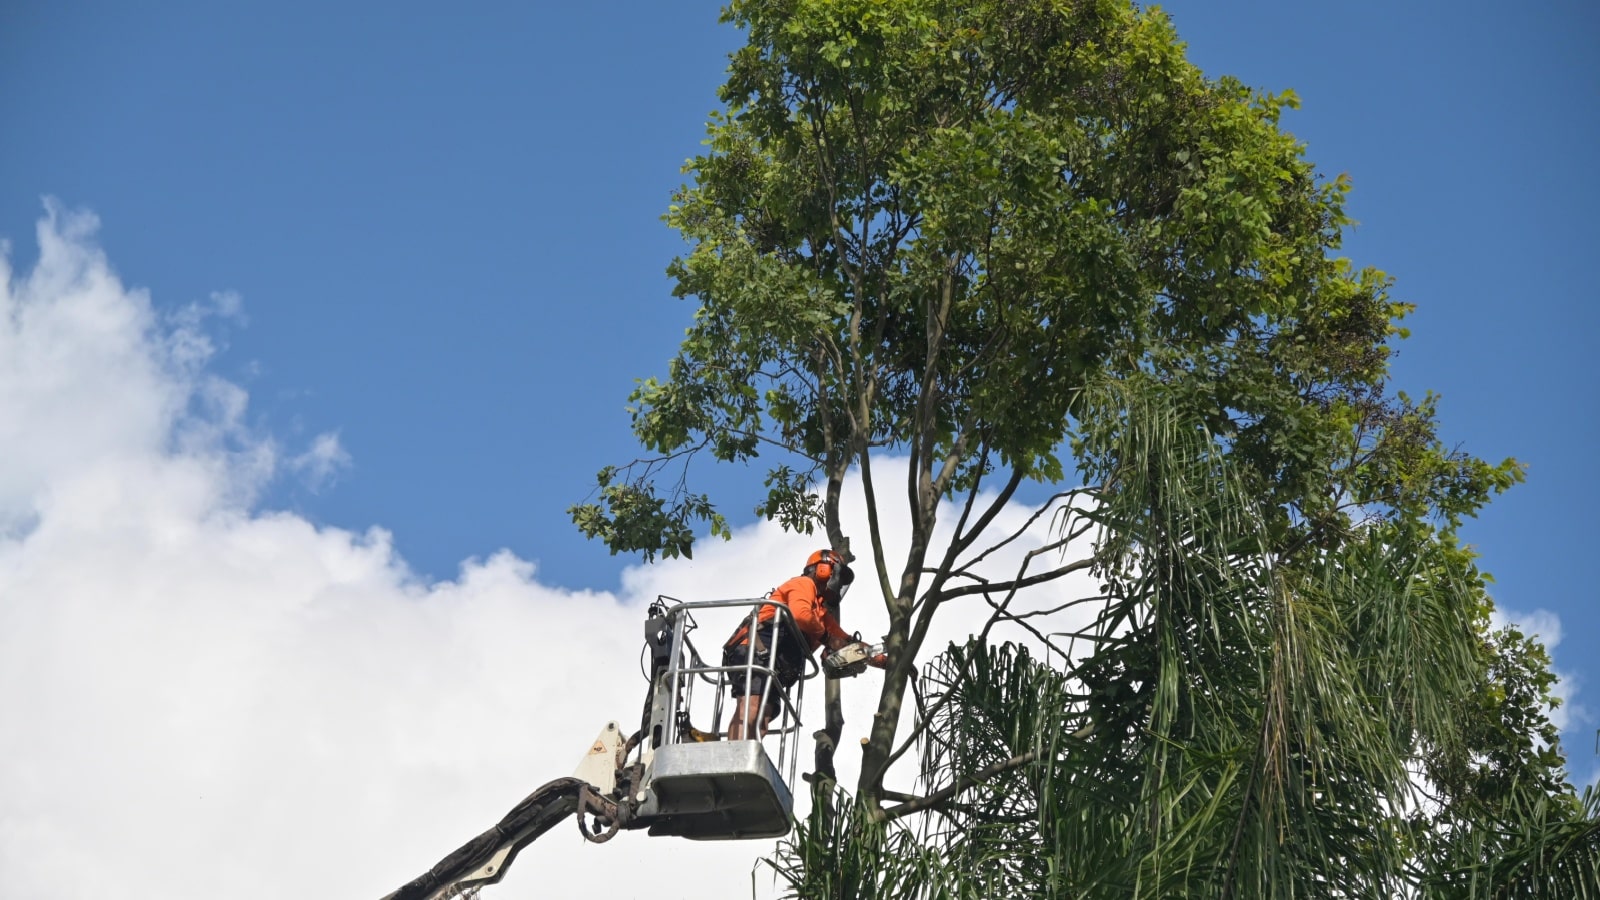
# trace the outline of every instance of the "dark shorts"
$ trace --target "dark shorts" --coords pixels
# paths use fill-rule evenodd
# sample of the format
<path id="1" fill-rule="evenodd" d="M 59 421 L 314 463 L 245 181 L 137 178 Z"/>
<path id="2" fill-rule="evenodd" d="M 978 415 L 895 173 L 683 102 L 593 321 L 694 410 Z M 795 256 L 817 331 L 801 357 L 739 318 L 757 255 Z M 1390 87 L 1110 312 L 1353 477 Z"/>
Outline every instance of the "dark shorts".
<path id="1" fill-rule="evenodd" d="M 746 684 L 746 671 L 742 669 L 727 673 L 734 697 L 741 697 L 751 694 L 759 695 L 767 688 L 768 676 L 764 669 L 769 667 L 776 673 L 780 685 L 785 689 L 797 682 L 804 666 L 804 654 L 792 636 L 788 636 L 774 658 L 769 658 L 769 653 L 758 649 L 754 663 L 757 668 L 750 672 L 749 685 Z M 744 667 L 748 662 L 751 642 L 724 647 L 723 667 Z M 757 635 L 759 648 L 771 648 L 772 629 L 762 629 Z M 778 695 L 774 691 L 768 698 L 768 706 L 776 708 Z"/>

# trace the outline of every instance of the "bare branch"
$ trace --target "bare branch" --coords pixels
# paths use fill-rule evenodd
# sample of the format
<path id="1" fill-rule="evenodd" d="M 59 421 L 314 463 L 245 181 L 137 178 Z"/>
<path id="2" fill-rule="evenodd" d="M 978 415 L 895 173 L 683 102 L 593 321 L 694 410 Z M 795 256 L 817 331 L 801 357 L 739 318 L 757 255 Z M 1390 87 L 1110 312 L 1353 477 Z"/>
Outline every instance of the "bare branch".
<path id="1" fill-rule="evenodd" d="M 970 531 L 965 531 L 966 521 L 978 491 L 978 484 L 974 484 L 969 496 L 969 501 L 956 527 L 946 559 L 948 564 L 953 564 L 956 557 L 970 547 L 973 542 L 981 535 L 1008 504 L 1025 477 L 1019 469 L 1013 469 L 1009 478 L 995 498 L 974 523 Z"/>
<path id="2" fill-rule="evenodd" d="M 990 594 L 1004 592 L 1013 595 L 1021 589 L 1052 581 L 1069 574 L 1091 568 L 1097 562 L 1092 558 L 1086 558 L 1034 575 L 1003 582 L 957 587 L 942 592 L 937 599 L 938 603 L 976 594 Z"/>
<path id="3" fill-rule="evenodd" d="M 1097 488 L 1081 487 L 1057 493 L 1051 497 L 1033 513 L 1020 526 L 1004 539 L 987 548 L 966 564 L 970 566 L 979 562 L 1016 540 L 1032 528 L 1045 513 L 1060 504 L 1061 508 L 1068 510 L 1074 509 L 1073 501 L 1081 495 L 1093 496 L 1099 492 Z M 1085 531 L 1081 529 L 1068 534 L 1068 540 L 1081 535 Z M 1060 545 L 1064 541 L 1059 541 L 1055 544 Z"/>
<path id="4" fill-rule="evenodd" d="M 956 796 L 962 792 L 995 776 L 1031 763 L 1038 759 L 1040 753 L 1036 750 L 1018 755 L 974 773 L 964 775 L 948 786 L 927 796 L 910 799 L 884 811 L 887 820 L 892 821 L 907 815 L 934 807 Z"/>

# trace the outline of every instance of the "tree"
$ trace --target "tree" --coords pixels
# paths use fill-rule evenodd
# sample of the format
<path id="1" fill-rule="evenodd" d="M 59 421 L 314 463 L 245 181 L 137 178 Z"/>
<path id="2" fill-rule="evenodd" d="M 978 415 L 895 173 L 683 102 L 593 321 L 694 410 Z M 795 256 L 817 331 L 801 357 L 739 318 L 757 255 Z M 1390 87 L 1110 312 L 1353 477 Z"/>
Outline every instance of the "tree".
<path id="1" fill-rule="evenodd" d="M 725 537 L 727 522 L 710 497 L 687 490 L 692 460 L 771 460 L 761 514 L 806 533 L 821 525 L 835 550 L 852 555 L 838 512 L 847 472 L 858 471 L 869 518 L 866 541 L 889 621 L 889 666 L 855 789 L 861 815 L 876 827 L 913 813 L 948 808 L 980 782 L 1031 772 L 1046 756 L 1036 749 L 985 765 L 963 760 L 914 797 L 884 783 L 892 762 L 939 728 L 928 714 L 900 733 L 904 700 L 936 614 L 952 602 L 988 602 L 993 616 L 1053 646 L 1049 629 L 1013 607 L 1014 598 L 1080 571 L 1105 581 L 1097 639 L 1119 649 L 1090 656 L 1071 677 L 1118 700 L 1090 719 L 1100 754 L 1150 729 L 1137 715 L 1195 716 L 1159 677 L 1182 654 L 1199 654 L 1216 665 L 1233 697 L 1258 697 L 1262 661 L 1231 642 L 1302 640 L 1270 611 L 1335 589 L 1447 593 L 1459 660 L 1437 695 L 1470 681 L 1477 638 L 1462 597 L 1438 585 L 1468 571 L 1452 535 L 1460 520 L 1521 477 L 1515 461 L 1493 465 L 1440 444 L 1431 396 L 1417 403 L 1384 389 L 1389 344 L 1409 306 L 1390 298 L 1388 277 L 1337 257 L 1347 180 L 1322 180 L 1279 120 L 1294 95 L 1265 95 L 1194 69 L 1163 13 L 1118 0 L 733 0 L 724 17 L 746 31 L 749 44 L 734 54 L 704 152 L 666 217 L 691 246 L 670 268 L 678 296 L 698 301 L 697 316 L 665 378 L 644 380 L 631 398 L 634 431 L 652 457 L 600 471 L 599 501 L 573 507 L 575 524 L 617 551 L 687 555 L 700 524 Z M 1015 571 L 996 576 L 980 564 L 1021 535 L 997 528 L 1000 512 L 1029 483 L 1051 490 L 1035 521 L 1060 526 Z M 1194 522 L 1163 519 L 1189 465 L 1224 479 L 1239 506 L 1206 506 L 1226 527 L 1217 546 L 1201 544 Z M 905 556 L 888 560 L 878 510 L 903 498 L 911 525 Z M 1302 807 L 1279 806 L 1276 819 L 1240 815 L 1236 859 Z M 889 453 L 908 459 L 905 485 L 886 491 L 873 464 Z M 1395 759 L 1349 777 L 1390 797 Z M 949 542 L 934 544 L 942 502 L 955 512 Z M 1145 641 L 1125 638 L 1162 621 L 1173 631 Z M 1317 682 L 1328 704 L 1343 702 L 1335 683 Z M 1258 784 L 1230 803 L 1266 803 Z M 1260 739 L 1281 764 L 1295 750 Z M 962 667 L 954 693 L 983 679 Z"/>

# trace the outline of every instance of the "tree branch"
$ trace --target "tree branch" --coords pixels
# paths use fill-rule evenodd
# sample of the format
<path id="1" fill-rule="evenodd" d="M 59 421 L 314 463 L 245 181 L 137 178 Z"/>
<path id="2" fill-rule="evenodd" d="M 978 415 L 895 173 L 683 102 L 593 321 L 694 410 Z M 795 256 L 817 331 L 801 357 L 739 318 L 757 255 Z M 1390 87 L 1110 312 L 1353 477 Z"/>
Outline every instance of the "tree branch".
<path id="1" fill-rule="evenodd" d="M 940 604 L 959 597 L 977 594 L 988 594 L 1000 592 L 1014 593 L 1021 589 L 1054 580 L 1071 573 L 1091 568 L 1096 560 L 1090 557 L 1038 574 L 1005 582 L 989 583 L 952 588 L 941 592 L 936 601 Z"/>
<path id="2" fill-rule="evenodd" d="M 913 813 L 932 808 L 956 796 L 962 792 L 995 776 L 1031 763 L 1038 759 L 1040 752 L 1036 750 L 1018 755 L 974 773 L 962 776 L 946 787 L 927 796 L 914 798 L 884 810 L 886 819 L 891 821 Z"/>
<path id="3" fill-rule="evenodd" d="M 956 556 L 970 547 L 1007 505 L 1024 479 L 1023 471 L 1014 468 L 1006 483 L 990 504 L 973 524 L 970 531 L 966 530 L 967 513 L 971 508 L 970 501 L 955 529 L 946 562 L 952 567 Z M 976 483 L 968 500 L 975 499 L 977 491 Z"/>

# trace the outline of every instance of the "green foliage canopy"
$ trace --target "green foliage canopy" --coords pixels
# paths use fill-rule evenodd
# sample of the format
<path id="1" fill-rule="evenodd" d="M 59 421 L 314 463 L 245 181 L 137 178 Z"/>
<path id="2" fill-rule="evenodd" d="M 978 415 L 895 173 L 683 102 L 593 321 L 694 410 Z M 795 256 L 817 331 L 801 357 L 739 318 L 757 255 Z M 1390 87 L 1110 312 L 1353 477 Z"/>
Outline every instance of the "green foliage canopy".
<path id="1" fill-rule="evenodd" d="M 734 55 L 704 152 L 685 166 L 694 182 L 677 193 L 667 219 L 692 246 L 670 269 L 678 295 L 699 301 L 695 320 L 665 378 L 644 380 L 631 399 L 635 433 L 655 458 L 600 474 L 601 502 L 573 507 L 577 525 L 618 551 L 689 553 L 697 521 L 725 534 L 727 524 L 710 499 L 683 486 L 658 496 L 653 478 L 664 464 L 705 450 L 721 462 L 775 456 L 761 513 L 804 531 L 827 518 L 810 485 L 886 449 L 911 456 L 919 515 L 995 468 L 1052 484 L 1064 478 L 1076 399 L 1091 380 L 1146 370 L 1180 382 L 1216 432 L 1250 460 L 1287 514 L 1325 529 L 1339 526 L 1338 510 L 1373 504 L 1464 514 L 1516 472 L 1441 451 L 1433 440 L 1431 409 L 1382 397 L 1388 343 L 1408 307 L 1389 298 L 1387 277 L 1336 257 L 1348 181 L 1319 181 L 1299 142 L 1279 127 L 1295 96 L 1259 94 L 1230 79 L 1208 79 L 1188 62 L 1166 16 L 1108 0 L 1007 0 L 1003 2 L 742 0 L 725 12 L 750 42 Z"/>

